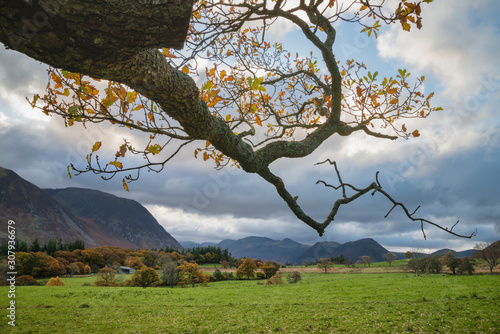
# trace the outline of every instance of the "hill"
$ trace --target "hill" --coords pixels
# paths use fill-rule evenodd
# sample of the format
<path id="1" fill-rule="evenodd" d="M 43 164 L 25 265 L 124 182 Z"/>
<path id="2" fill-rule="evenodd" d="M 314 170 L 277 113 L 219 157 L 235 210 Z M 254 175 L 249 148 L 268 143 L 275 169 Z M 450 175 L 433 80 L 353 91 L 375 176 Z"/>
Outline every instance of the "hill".
<path id="1" fill-rule="evenodd" d="M 329 258 L 337 256 L 335 251 L 341 244 L 337 242 L 318 242 L 308 249 L 299 257 L 293 260 L 298 264 L 315 262 L 322 258 Z"/>
<path id="2" fill-rule="evenodd" d="M 364 255 L 371 256 L 376 261 L 383 261 L 383 255 L 390 252 L 374 240 L 369 238 L 359 240 L 342 244 L 334 242 L 318 242 L 305 252 L 301 257 L 297 258 L 294 262 L 298 264 L 314 262 L 322 258 L 327 258 L 336 257 L 341 255 L 353 262 L 357 261 L 359 257 Z"/>
<path id="3" fill-rule="evenodd" d="M 451 249 L 441 249 L 439 250 L 434 252 L 430 255 L 442 255 L 448 252 L 451 252 L 455 257 L 459 258 L 463 258 L 472 256 L 473 253 L 477 252 L 477 250 L 471 249 L 463 251 L 455 251 Z"/>
<path id="4" fill-rule="evenodd" d="M 16 239 L 31 242 L 36 239 L 42 244 L 55 239 L 65 242 L 71 242 L 78 239 L 83 241 L 87 247 L 91 247 L 107 245 L 131 248 L 159 248 L 168 245 L 173 248 L 181 249 L 177 241 L 165 231 L 146 209 L 137 202 L 94 190 L 76 188 L 43 190 L 22 178 L 13 171 L 0 167 L 0 217 L 2 221 L 14 220 L 16 224 Z M 4 243 L 7 239 L 7 229 L 0 231 L 0 243 Z"/>
<path id="5" fill-rule="evenodd" d="M 288 238 L 281 240 L 275 240 L 264 237 L 252 236 L 237 240 L 224 240 L 216 245 L 222 249 L 227 248 L 231 254 L 233 256 L 237 258 L 249 257 L 255 259 L 260 259 L 264 261 L 269 260 L 284 264 L 288 262 L 291 262 L 311 246 L 301 244 Z"/>

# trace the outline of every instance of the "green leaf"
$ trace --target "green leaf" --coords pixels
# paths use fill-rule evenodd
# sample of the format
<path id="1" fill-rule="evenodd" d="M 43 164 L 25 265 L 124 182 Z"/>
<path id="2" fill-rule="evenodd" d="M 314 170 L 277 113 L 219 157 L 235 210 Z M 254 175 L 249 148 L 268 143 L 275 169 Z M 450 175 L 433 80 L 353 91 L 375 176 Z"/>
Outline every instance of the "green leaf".
<path id="1" fill-rule="evenodd" d="M 78 106 L 72 106 L 71 108 L 70 106 L 69 113 L 73 115 L 75 115 L 76 114 L 78 110 Z"/>

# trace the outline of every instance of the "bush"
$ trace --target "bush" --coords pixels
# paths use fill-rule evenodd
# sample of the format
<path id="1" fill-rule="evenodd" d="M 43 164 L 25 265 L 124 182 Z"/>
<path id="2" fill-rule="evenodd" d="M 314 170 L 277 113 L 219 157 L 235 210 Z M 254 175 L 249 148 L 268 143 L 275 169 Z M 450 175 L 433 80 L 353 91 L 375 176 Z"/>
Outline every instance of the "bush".
<path id="1" fill-rule="evenodd" d="M 264 279 L 266 278 L 266 274 L 263 272 L 256 272 L 256 275 L 257 279 Z"/>
<path id="2" fill-rule="evenodd" d="M 288 283 L 292 284 L 297 283 L 302 279 L 301 274 L 300 272 L 296 271 L 292 273 L 290 273 L 288 274 L 287 279 Z"/>
<path id="3" fill-rule="evenodd" d="M 32 276 L 28 275 L 23 275 L 16 278 L 16 284 L 20 286 L 27 286 L 38 285 L 38 282 Z"/>
<path id="4" fill-rule="evenodd" d="M 47 282 L 46 286 L 64 286 L 64 281 L 63 283 L 59 277 L 53 277 Z"/>
<path id="5" fill-rule="evenodd" d="M 267 285 L 283 284 L 283 280 L 280 274 L 281 273 L 277 273 L 277 274 L 268 279 L 266 282 Z"/>

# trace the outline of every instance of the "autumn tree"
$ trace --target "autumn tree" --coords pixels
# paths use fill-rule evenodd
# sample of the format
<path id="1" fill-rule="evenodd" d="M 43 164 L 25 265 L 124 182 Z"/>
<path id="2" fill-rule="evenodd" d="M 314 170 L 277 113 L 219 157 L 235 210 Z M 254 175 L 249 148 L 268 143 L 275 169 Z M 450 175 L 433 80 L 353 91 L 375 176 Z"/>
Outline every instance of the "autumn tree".
<path id="1" fill-rule="evenodd" d="M 209 282 L 209 275 L 202 272 L 199 267 L 196 263 L 185 262 L 180 265 L 177 269 L 179 273 L 179 284 L 191 284 L 194 289 L 196 283 L 200 283 L 205 284 Z"/>
<path id="2" fill-rule="evenodd" d="M 489 243 L 480 243 L 475 246 L 475 248 L 477 251 L 474 255 L 474 257 L 483 259 L 488 265 L 490 270 L 490 274 L 493 274 L 493 268 L 497 266 L 500 262 L 500 240 L 491 244 Z"/>
<path id="3" fill-rule="evenodd" d="M 265 261 L 265 263 L 259 267 L 261 268 L 264 273 L 266 278 L 270 278 L 276 274 L 279 270 L 280 268 L 279 264 L 274 261 Z"/>
<path id="4" fill-rule="evenodd" d="M 397 255 L 393 253 L 390 252 L 385 254 L 384 253 L 383 258 L 384 260 L 389 263 L 390 266 L 392 266 L 392 262 L 398 259 Z"/>
<path id="5" fill-rule="evenodd" d="M 98 272 L 98 279 L 95 280 L 93 284 L 95 286 L 120 286 L 120 284 L 117 277 L 116 276 L 117 271 L 113 269 L 108 267 L 107 267 L 100 269 Z"/>
<path id="6" fill-rule="evenodd" d="M 142 268 L 144 269 L 136 270 L 134 273 L 131 279 L 131 280 L 136 286 L 140 286 L 144 288 L 146 288 L 154 283 L 158 283 L 159 281 L 159 276 L 157 272 L 153 268 L 147 267 Z"/>
<path id="7" fill-rule="evenodd" d="M 246 277 L 248 279 L 252 278 L 255 276 L 255 272 L 257 268 L 257 267 L 254 260 L 250 258 L 247 258 L 242 260 L 240 266 L 237 268 L 236 275 L 239 279 L 242 278 Z"/>
<path id="8" fill-rule="evenodd" d="M 328 269 L 332 267 L 333 266 L 333 262 L 332 262 L 327 258 L 322 258 L 318 261 L 317 266 L 318 268 L 323 269 L 326 274 L 328 270 Z"/>
<path id="9" fill-rule="evenodd" d="M 326 160 L 334 167 L 337 186 L 321 180 L 317 182 L 342 192 L 323 221 L 316 220 L 303 211 L 297 195 L 291 193 L 284 182 L 270 166 L 273 162 L 288 158 L 302 158 L 314 152 L 329 138 L 359 133 L 382 140 L 408 139 L 420 136 L 419 131 L 409 126 L 408 119 L 425 118 L 441 108 L 431 105 L 433 93 L 424 92 L 424 76 L 413 77 L 406 69 L 399 69 L 387 77 L 353 59 L 336 59 L 337 22 L 357 24 L 360 32 L 376 39 L 383 24 L 397 24 L 406 31 L 422 28 L 421 6 L 433 0 L 377 2 L 366 0 L 337 1 L 311 0 L 306 1 L 206 0 L 197 2 L 180 0 L 134 1 L 91 0 L 87 1 L 1 1 L 0 40 L 6 46 L 51 66 L 46 94 L 35 94 L 30 104 L 46 114 L 61 116 L 66 125 L 107 122 L 146 134 L 149 138 L 139 146 L 127 140 L 118 147 L 115 156 L 98 156 L 98 151 L 105 143 L 97 142 L 89 148 L 86 166 L 68 166 L 68 174 L 95 173 L 108 180 L 121 172 L 123 186 L 128 191 L 130 182 L 138 179 L 141 170 L 160 172 L 173 157 L 192 142 L 200 143 L 193 155 L 213 162 L 218 169 L 233 166 L 259 176 L 273 186 L 296 217 L 322 235 L 341 207 L 368 193 L 379 193 L 387 198 L 394 208 L 400 207 L 409 219 L 422 225 L 430 224 L 455 235 L 460 235 L 425 218 L 420 218 L 390 196 L 376 177 L 371 184 L 361 187 L 344 182 L 334 161 Z M 284 22 L 295 25 L 312 50 L 288 50 L 286 45 L 269 39 L 269 29 Z M 193 79 L 196 75 L 207 79 L 199 87 Z M 126 159 L 132 155 L 142 156 L 144 160 Z M 33 17 L 28 30 L 26 17 Z"/>

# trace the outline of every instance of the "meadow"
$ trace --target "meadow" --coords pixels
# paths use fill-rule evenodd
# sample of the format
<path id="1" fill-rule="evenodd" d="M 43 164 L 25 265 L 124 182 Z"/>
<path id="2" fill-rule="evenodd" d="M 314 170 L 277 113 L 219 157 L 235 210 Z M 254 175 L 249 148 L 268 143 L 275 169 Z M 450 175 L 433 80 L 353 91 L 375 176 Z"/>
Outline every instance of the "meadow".
<path id="1" fill-rule="evenodd" d="M 277 332 L 294 333 L 500 333 L 500 275 L 455 276 L 446 274 L 417 276 L 407 273 L 303 273 L 302 281 L 296 284 L 262 285 L 263 281 L 249 280 L 216 282 L 194 288 L 135 288 L 82 286 L 84 282 L 91 283 L 96 277 L 63 278 L 65 287 L 29 286 L 16 288 L 16 327 L 7 325 L 7 287 L 1 287 L 0 333 L 273 333 Z"/>

